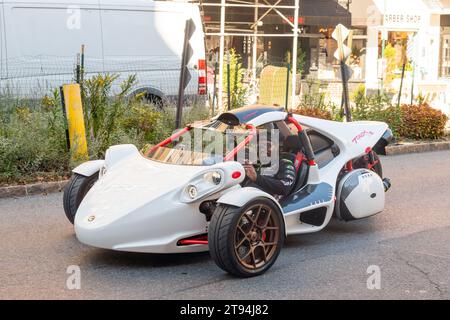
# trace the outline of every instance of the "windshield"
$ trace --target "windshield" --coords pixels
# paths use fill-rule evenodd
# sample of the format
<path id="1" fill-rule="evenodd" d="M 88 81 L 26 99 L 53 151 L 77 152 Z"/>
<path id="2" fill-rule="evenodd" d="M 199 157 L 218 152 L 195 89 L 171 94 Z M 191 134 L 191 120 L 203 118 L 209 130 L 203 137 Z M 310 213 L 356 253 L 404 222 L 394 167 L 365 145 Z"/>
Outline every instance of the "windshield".
<path id="1" fill-rule="evenodd" d="M 247 145 L 255 133 L 251 127 L 242 125 L 236 126 L 232 126 L 219 121 L 213 121 L 211 122 L 199 122 L 179 131 L 167 139 L 155 146 L 147 145 L 143 151 L 144 156 L 152 160 L 165 163 L 181 165 L 210 166 L 225 161 L 234 159 L 235 155 Z"/>

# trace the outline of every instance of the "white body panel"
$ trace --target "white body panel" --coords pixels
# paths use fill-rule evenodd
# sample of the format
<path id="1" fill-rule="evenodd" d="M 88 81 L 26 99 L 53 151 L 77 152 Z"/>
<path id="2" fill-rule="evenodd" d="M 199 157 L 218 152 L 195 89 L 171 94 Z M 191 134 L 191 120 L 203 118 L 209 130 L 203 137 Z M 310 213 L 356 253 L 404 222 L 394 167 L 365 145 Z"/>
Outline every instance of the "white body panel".
<path id="1" fill-rule="evenodd" d="M 79 174 L 86 177 L 89 177 L 98 172 L 99 172 L 103 165 L 105 164 L 105 160 L 94 160 L 92 161 L 88 161 L 83 163 L 72 170 L 72 172 Z"/>
<path id="2" fill-rule="evenodd" d="M 127 145 L 118 145 L 110 147 L 106 152 L 105 157 L 105 164 L 109 170 L 110 169 L 111 169 L 123 160 L 129 156 L 135 156 L 140 153 L 139 152 L 136 146 L 129 144 L 125 144 Z"/>
<path id="3" fill-rule="evenodd" d="M 199 214 L 198 203 L 188 204 L 180 202 L 181 189 L 190 178 L 203 169 L 203 167 L 193 167 L 170 165 L 163 164 L 143 158 L 139 153 L 126 157 L 119 169 L 109 168 L 107 172 L 90 190 L 78 208 L 75 220 L 75 230 L 78 238 L 81 242 L 97 247 L 119 250 L 162 253 L 171 252 L 196 251 L 195 248 L 177 247 L 176 243 L 179 239 L 206 232 L 206 222 L 204 216 Z M 95 217 L 93 221 L 89 221 L 91 216 Z"/>
<path id="4" fill-rule="evenodd" d="M 104 72 L 120 74 L 120 79 L 114 84 L 113 91 L 119 90 L 120 80 L 126 79 L 129 75 L 136 74 L 138 85 L 135 89 L 149 88 L 152 93 L 159 95 L 172 96 L 177 94 L 184 35 L 185 21 L 192 18 L 196 26 L 195 32 L 190 41 L 193 51 L 193 56 L 189 63 L 192 78 L 186 90 L 187 95 L 197 95 L 198 83 L 198 73 L 193 70 L 199 59 L 205 59 L 204 37 L 198 5 L 186 3 L 145 0 L 73 0 L 4 0 L 0 4 L 3 8 L 4 27 L 1 37 L 1 77 L 0 88 L 9 88 L 13 94 L 24 96 L 43 95 L 65 83 L 71 82 L 74 77 L 74 64 L 81 45 L 85 45 L 85 65 L 86 77 Z"/>

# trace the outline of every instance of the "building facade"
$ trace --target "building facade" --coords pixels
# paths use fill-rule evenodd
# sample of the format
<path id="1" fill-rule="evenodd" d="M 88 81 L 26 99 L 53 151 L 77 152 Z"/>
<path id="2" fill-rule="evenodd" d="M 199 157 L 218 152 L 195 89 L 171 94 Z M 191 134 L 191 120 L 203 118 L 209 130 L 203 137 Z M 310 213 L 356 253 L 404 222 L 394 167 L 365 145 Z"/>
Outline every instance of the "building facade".
<path id="1" fill-rule="evenodd" d="M 303 68 L 304 75 L 310 72 L 317 73 L 327 70 L 333 70 L 333 54 L 336 47 L 335 42 L 331 38 L 331 34 L 335 26 L 340 23 L 350 27 L 351 23 L 351 17 L 349 11 L 350 0 L 300 0 L 298 22 L 300 30 L 298 41 L 298 47 L 304 61 Z M 259 23 L 257 29 L 259 34 L 267 34 L 288 35 L 292 34 L 292 27 L 286 19 L 294 23 L 293 9 L 279 8 L 275 6 L 275 10 L 268 10 L 267 6 L 258 9 L 247 7 L 227 7 L 225 15 L 226 21 L 225 29 L 234 34 L 226 37 L 225 42 L 227 48 L 233 48 L 242 56 L 244 67 L 251 68 L 251 59 L 254 37 L 236 35 L 240 32 L 253 32 L 255 16 L 264 17 Z M 292 38 L 286 37 L 268 37 L 262 36 L 257 39 L 257 56 L 262 59 L 266 58 L 271 63 L 276 65 L 288 61 L 287 57 L 292 51 Z M 216 6 L 210 7 L 210 3 L 219 4 L 221 0 L 205 0 L 200 2 L 203 6 L 205 28 L 207 33 L 219 30 L 220 8 Z M 252 0 L 246 2 L 262 5 L 294 6 L 294 0 Z M 207 36 L 206 40 L 209 50 L 218 48 L 218 36 Z M 226 0 L 229 4 L 243 3 L 238 1 Z M 285 19 L 275 11 L 278 11 L 284 15 Z"/>
<path id="2" fill-rule="evenodd" d="M 365 81 L 367 90 L 383 90 L 398 92 L 400 88 L 401 76 L 404 70 L 404 78 L 401 102 L 410 102 L 412 97 L 421 96 L 448 113 L 450 81 L 450 0 L 359 0 L 353 2 L 350 7 L 353 28 L 365 29 Z"/>

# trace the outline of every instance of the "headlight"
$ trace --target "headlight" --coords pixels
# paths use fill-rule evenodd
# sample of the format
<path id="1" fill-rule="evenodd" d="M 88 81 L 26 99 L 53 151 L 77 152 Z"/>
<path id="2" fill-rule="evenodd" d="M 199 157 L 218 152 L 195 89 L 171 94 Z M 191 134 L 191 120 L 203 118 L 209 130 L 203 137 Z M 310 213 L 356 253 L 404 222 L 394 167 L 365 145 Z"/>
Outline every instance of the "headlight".
<path id="1" fill-rule="evenodd" d="M 193 202 L 210 195 L 221 190 L 224 186 L 225 181 L 224 172 L 219 169 L 213 169 L 199 174 L 190 180 L 185 186 L 181 194 L 181 201 L 187 203 Z"/>
<path id="2" fill-rule="evenodd" d="M 205 173 L 203 177 L 205 181 L 209 182 L 215 185 L 219 185 L 221 183 L 222 179 L 222 175 L 217 171 L 215 171 L 211 172 Z"/>
<path id="3" fill-rule="evenodd" d="M 197 197 L 198 191 L 196 187 L 192 185 L 190 185 L 189 187 L 188 185 L 187 192 L 188 194 L 191 199 L 195 199 Z"/>

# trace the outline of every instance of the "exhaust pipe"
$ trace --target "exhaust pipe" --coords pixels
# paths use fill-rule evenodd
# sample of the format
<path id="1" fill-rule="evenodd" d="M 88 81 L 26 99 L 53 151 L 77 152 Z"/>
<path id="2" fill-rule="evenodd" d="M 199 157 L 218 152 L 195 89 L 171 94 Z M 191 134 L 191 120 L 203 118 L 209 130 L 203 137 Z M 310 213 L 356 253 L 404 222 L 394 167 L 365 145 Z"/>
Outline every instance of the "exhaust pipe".
<path id="1" fill-rule="evenodd" d="M 384 178 L 383 181 L 384 189 L 386 193 L 391 187 L 392 186 L 391 181 L 389 178 Z"/>

